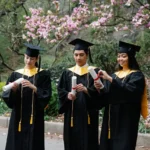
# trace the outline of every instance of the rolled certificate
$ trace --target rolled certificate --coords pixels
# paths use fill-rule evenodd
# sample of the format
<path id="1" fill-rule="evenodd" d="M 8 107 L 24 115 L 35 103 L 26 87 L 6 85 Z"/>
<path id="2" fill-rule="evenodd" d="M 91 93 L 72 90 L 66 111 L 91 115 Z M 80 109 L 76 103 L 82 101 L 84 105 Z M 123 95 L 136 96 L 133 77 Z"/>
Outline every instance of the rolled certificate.
<path id="1" fill-rule="evenodd" d="M 102 86 L 100 89 L 104 88 L 104 86 L 100 79 L 93 68 L 92 67 L 88 67 L 88 70 L 95 81 L 100 83 Z"/>
<path id="2" fill-rule="evenodd" d="M 14 83 L 20 84 L 24 79 L 25 78 L 20 78 L 15 81 L 7 85 L 6 84 L 3 88 L 2 87 L 3 91 L 5 91 L 9 90 L 13 87 Z"/>
<path id="3" fill-rule="evenodd" d="M 76 76 L 72 76 L 72 91 L 71 89 L 72 94 L 76 95 L 74 94 L 76 94 L 76 89 L 77 81 L 77 77 Z"/>

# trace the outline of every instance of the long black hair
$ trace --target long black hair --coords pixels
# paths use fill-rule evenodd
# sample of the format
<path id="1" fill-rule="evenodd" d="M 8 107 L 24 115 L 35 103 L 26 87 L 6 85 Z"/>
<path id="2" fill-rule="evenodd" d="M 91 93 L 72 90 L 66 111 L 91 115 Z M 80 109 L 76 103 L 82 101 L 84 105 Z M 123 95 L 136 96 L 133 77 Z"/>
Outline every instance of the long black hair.
<path id="1" fill-rule="evenodd" d="M 41 56 L 40 55 L 37 57 L 36 58 L 40 57 L 39 58 L 39 63 L 37 62 L 36 61 L 35 65 L 38 69 L 37 73 L 38 72 L 40 71 L 41 63 Z"/>
<path id="2" fill-rule="evenodd" d="M 128 58 L 128 65 L 129 69 L 134 70 L 140 70 L 139 64 L 138 63 L 135 57 L 136 56 L 130 55 L 129 56 L 127 52 Z M 122 67 L 118 64 L 117 63 L 116 70 L 118 71 L 123 69 L 123 67 Z"/>

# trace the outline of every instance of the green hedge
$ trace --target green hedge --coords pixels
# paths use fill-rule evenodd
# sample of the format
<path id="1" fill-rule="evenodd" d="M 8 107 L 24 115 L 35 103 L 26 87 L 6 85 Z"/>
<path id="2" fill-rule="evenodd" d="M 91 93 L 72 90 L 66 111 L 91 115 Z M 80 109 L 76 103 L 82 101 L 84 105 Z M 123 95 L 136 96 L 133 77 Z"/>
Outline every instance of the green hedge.
<path id="1" fill-rule="evenodd" d="M 52 95 L 46 108 L 45 109 L 45 120 L 47 120 L 51 119 L 56 116 L 58 115 L 58 96 L 56 84 L 55 82 L 52 82 Z"/>
<path id="2" fill-rule="evenodd" d="M 0 92 L 2 92 L 2 87 L 7 83 L 4 82 L 0 82 Z"/>
<path id="3" fill-rule="evenodd" d="M 2 115 L 8 112 L 10 112 L 10 110 L 2 99 L 1 97 L 2 93 L 2 87 L 7 83 L 3 82 L 0 82 L 0 115 Z"/>

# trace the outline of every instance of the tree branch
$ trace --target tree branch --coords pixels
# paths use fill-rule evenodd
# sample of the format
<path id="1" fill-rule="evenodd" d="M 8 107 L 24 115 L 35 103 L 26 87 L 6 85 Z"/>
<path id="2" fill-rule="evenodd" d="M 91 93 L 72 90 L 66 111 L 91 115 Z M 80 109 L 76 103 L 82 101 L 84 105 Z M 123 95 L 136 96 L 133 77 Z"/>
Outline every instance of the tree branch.
<path id="1" fill-rule="evenodd" d="M 64 38 L 56 45 L 53 47 L 56 47 L 55 50 L 56 48 L 55 53 L 55 60 L 53 62 L 51 66 L 53 66 L 57 59 L 57 53 L 59 45 L 66 39 L 68 38 L 68 36 Z"/>
<path id="2" fill-rule="evenodd" d="M 128 21 L 128 22 L 132 21 L 132 19 L 128 19 L 123 17 L 124 16 L 115 16 L 115 18 L 123 19 L 124 21 Z"/>
<path id="3" fill-rule="evenodd" d="M 2 55 L 1 54 L 0 52 L 0 57 L 2 61 L 1 64 L 7 68 L 12 71 L 14 71 L 14 69 L 10 68 L 4 61 L 4 59 Z"/>
<path id="4" fill-rule="evenodd" d="M 12 48 L 8 47 L 9 50 L 12 51 L 18 55 L 24 56 L 24 54 L 20 53 L 16 50 L 15 51 L 12 45 Z"/>
<path id="5" fill-rule="evenodd" d="M 22 8 L 24 9 L 26 16 L 28 16 L 28 13 L 25 7 L 24 8 L 24 4 L 22 4 Z"/>
<path id="6" fill-rule="evenodd" d="M 142 6 L 144 6 L 144 4 L 138 0 L 135 0 Z M 148 0 L 149 5 L 150 4 L 150 0 Z M 148 10 L 150 10 L 149 8 L 145 8 Z"/>

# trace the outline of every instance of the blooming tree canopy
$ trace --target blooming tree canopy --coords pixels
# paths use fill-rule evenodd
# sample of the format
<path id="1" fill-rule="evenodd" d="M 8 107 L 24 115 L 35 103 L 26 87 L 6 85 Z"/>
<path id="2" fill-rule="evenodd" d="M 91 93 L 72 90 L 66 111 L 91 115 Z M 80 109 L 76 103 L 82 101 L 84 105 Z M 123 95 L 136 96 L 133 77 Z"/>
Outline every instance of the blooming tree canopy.
<path id="1" fill-rule="evenodd" d="M 143 25 L 148 28 L 150 29 L 150 8 L 149 4 L 142 4 L 142 6 L 136 4 L 137 8 L 135 8 L 134 4 L 133 6 L 134 0 L 111 0 L 111 3 L 107 4 L 103 4 L 98 1 L 99 0 L 94 0 L 94 2 L 92 2 L 92 6 L 84 1 L 85 0 L 72 0 L 71 4 L 78 4 L 71 10 L 73 11 L 69 14 L 61 15 L 60 10 L 60 4 L 58 0 L 54 0 L 53 3 L 55 10 L 55 11 L 48 10 L 46 13 L 42 8 L 35 9 L 33 8 L 29 8 L 30 14 L 29 16 L 24 16 L 24 21 L 21 22 L 24 24 L 23 39 L 27 40 L 28 42 L 35 39 L 39 40 L 43 39 L 48 43 L 55 43 L 60 41 L 72 34 L 78 34 L 79 31 L 83 29 L 88 28 L 92 28 L 100 30 L 104 30 L 110 26 L 114 26 L 115 31 L 122 30 L 129 30 L 132 24 L 133 27 L 138 27 Z M 120 8 L 127 7 L 126 9 L 131 10 L 132 8 L 132 4 L 134 9 L 132 15 L 129 15 L 129 13 L 116 14 L 114 7 Z M 118 20 L 122 20 L 120 21 L 118 23 Z"/>

